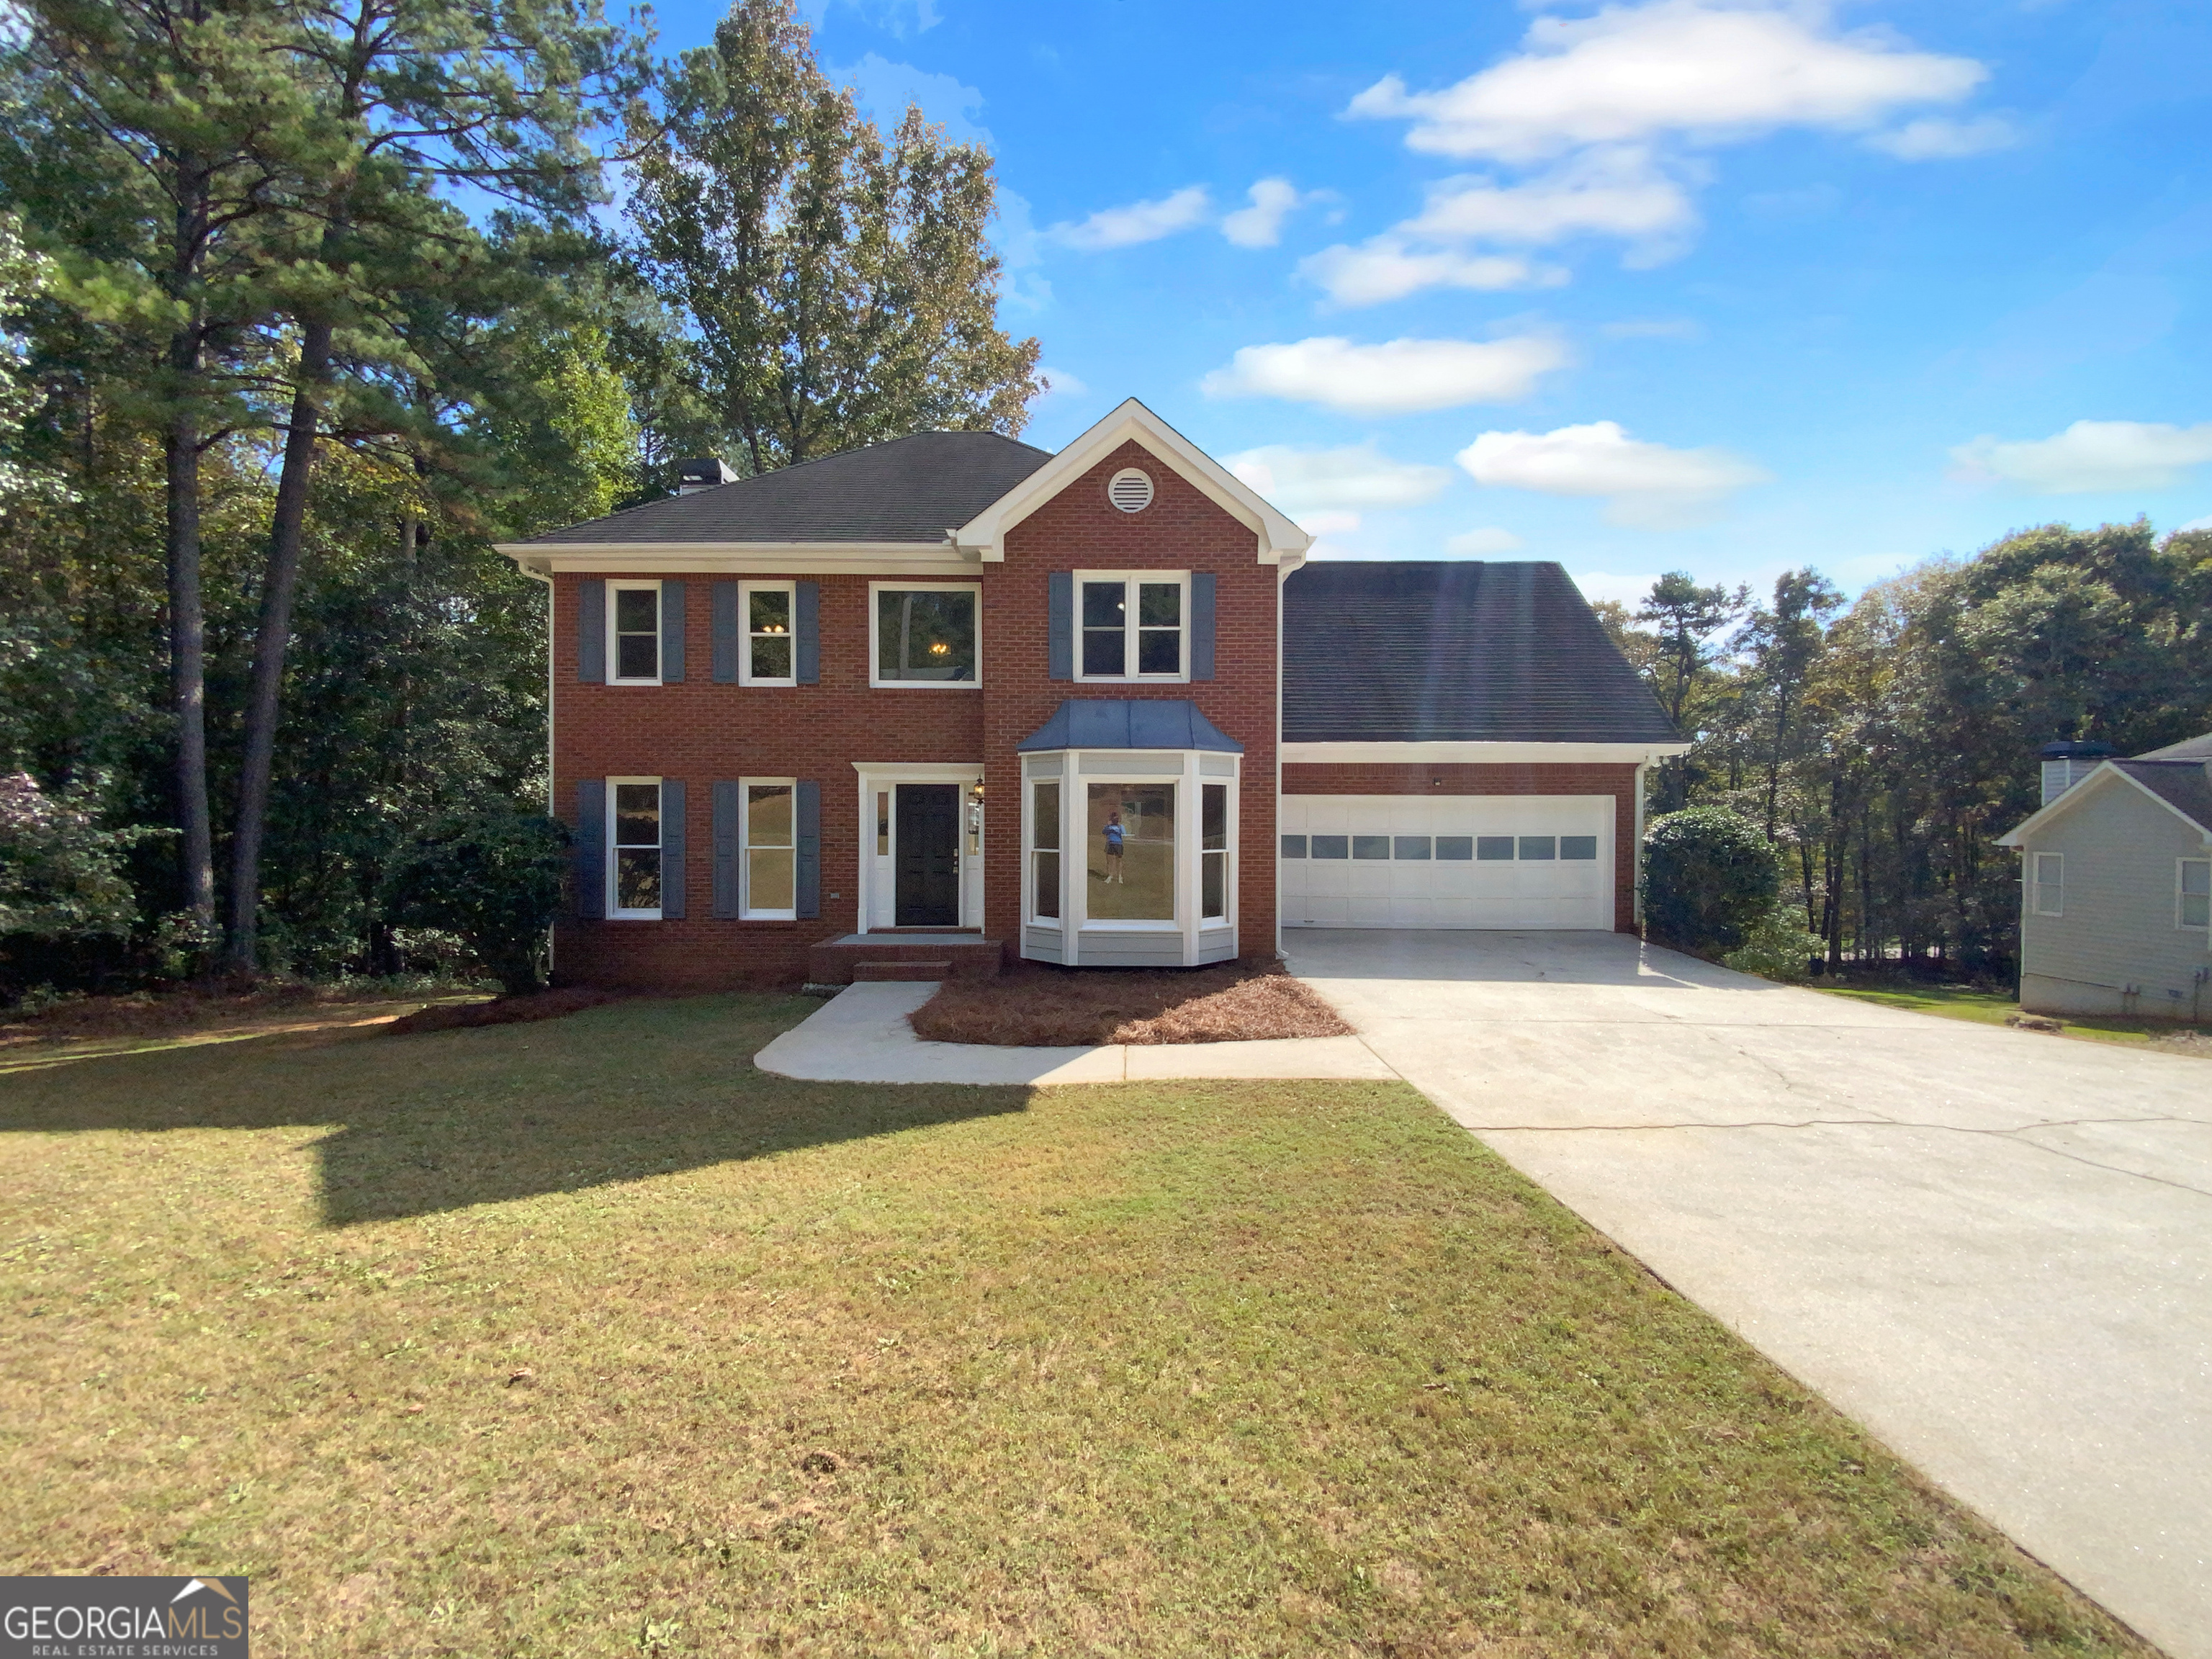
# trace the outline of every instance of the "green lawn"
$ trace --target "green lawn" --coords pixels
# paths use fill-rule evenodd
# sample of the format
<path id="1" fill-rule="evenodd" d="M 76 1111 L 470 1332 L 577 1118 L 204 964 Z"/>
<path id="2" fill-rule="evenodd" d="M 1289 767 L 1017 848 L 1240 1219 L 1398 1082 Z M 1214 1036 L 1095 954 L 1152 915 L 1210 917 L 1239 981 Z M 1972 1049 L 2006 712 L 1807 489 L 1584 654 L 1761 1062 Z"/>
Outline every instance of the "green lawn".
<path id="1" fill-rule="evenodd" d="M 1397 1085 L 1206 1084 L 1023 1090 L 840 1088 L 764 1078 L 748 1056 L 816 1004 L 732 997 L 622 1005 L 556 1022 L 400 1039 L 343 1030 L 88 1060 L 0 1078 L 0 1443 L 8 1470 L 0 1571 L 249 1572 L 263 1655 L 1984 1655 L 2148 1651 Z"/>
<path id="2" fill-rule="evenodd" d="M 1835 985 L 1813 981 L 1810 988 L 1832 994 L 1905 1010 L 1991 1024 L 2002 1024 L 2020 1009 L 2016 997 L 2008 993 L 1966 985 L 1899 981 L 1865 986 Z M 2098 1041 L 2146 1046 L 2190 1030 L 2212 1036 L 2212 1026 L 2115 1017 L 2065 1017 L 2063 1034 Z"/>

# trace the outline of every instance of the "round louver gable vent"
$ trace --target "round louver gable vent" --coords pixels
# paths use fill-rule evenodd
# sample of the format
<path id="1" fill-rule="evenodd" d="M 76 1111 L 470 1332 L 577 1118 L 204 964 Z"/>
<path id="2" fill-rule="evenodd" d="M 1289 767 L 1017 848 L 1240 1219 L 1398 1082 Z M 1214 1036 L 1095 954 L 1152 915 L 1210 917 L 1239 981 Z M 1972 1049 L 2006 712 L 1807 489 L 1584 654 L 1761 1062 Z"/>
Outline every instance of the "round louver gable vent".
<path id="1" fill-rule="evenodd" d="M 1138 513 L 1150 505 L 1154 498 L 1154 487 L 1152 478 L 1140 469 L 1128 468 L 1117 472 L 1109 481 L 1108 490 L 1109 500 L 1115 507 L 1125 513 Z"/>

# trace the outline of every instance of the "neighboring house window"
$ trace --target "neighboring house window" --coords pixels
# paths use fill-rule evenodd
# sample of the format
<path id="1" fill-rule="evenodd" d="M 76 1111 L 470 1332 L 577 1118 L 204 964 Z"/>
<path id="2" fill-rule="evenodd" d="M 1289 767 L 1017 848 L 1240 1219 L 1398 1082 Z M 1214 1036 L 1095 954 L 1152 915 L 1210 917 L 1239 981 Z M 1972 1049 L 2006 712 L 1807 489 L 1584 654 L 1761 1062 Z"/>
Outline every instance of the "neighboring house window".
<path id="1" fill-rule="evenodd" d="M 1079 679 L 1188 679 L 1188 575 L 1185 573 L 1077 574 L 1077 664 Z"/>
<path id="2" fill-rule="evenodd" d="M 744 780 L 744 805 L 740 828 L 743 884 L 741 914 L 746 919 L 787 920 L 795 918 L 796 851 L 793 780 Z"/>
<path id="3" fill-rule="evenodd" d="M 2212 859 L 2203 860 L 2184 859 L 2178 860 L 2177 926 L 2184 928 L 2212 929 Z"/>
<path id="4" fill-rule="evenodd" d="M 794 685 L 794 584 L 790 582 L 746 582 L 740 584 L 741 613 L 744 619 L 745 636 L 739 683 L 756 685 Z"/>
<path id="5" fill-rule="evenodd" d="M 1031 786 L 1031 862 L 1030 914 L 1033 919 L 1057 923 L 1060 917 L 1061 864 L 1061 785 L 1059 780 L 1035 781 Z"/>
<path id="6" fill-rule="evenodd" d="M 2058 916 L 2063 915 L 2063 855 L 2057 853 L 2035 853 L 2031 855 L 2033 866 L 2031 873 L 2031 910 L 2037 915 Z"/>
<path id="7" fill-rule="evenodd" d="M 659 581 L 609 581 L 610 596 L 608 659 L 612 670 L 609 678 L 617 683 L 656 684 L 660 683 L 661 592 Z"/>
<path id="8" fill-rule="evenodd" d="M 872 584 L 872 686 L 971 687 L 979 683 L 978 607 L 980 589 L 976 585 L 917 586 Z"/>
<path id="9" fill-rule="evenodd" d="M 609 902 L 606 914 L 614 918 L 659 920 L 661 916 L 662 885 L 661 784 L 659 779 L 612 779 L 609 781 Z"/>
<path id="10" fill-rule="evenodd" d="M 1224 783 L 1201 784 L 1200 895 L 1200 920 L 1225 919 L 1228 914 L 1229 876 L 1229 787 Z"/>

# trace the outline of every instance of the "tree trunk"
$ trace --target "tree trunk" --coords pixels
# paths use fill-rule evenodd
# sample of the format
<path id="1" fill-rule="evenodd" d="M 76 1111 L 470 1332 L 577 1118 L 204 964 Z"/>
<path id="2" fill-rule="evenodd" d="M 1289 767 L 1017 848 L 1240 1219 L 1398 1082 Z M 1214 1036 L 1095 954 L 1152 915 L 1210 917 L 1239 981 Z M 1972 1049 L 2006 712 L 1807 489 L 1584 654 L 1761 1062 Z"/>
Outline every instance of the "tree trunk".
<path id="1" fill-rule="evenodd" d="M 300 374 L 273 512 L 246 714 L 239 799 L 234 837 L 228 962 L 234 973 L 257 972 L 261 853 L 272 775 L 275 738 L 280 714 L 282 680 L 290 634 L 318 424 L 313 393 L 327 380 L 334 330 L 328 321 L 317 320 L 303 326 Z"/>
<path id="2" fill-rule="evenodd" d="M 165 548 L 168 592 L 172 697 L 177 720 L 176 774 L 185 902 L 205 939 L 213 937 L 215 910 L 205 722 L 205 644 L 201 582 L 200 487 L 200 436 L 191 405 L 181 398 L 165 433 L 167 514 Z M 181 336 L 172 354 L 177 367 L 189 374 L 198 371 L 197 330 L 189 339 Z"/>

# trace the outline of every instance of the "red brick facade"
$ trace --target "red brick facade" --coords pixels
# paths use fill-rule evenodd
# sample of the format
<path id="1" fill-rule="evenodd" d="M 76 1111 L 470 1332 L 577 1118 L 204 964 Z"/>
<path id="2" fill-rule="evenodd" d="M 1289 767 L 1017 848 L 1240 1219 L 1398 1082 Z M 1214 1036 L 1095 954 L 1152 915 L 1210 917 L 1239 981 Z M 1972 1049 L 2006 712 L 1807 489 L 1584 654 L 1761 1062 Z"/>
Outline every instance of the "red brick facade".
<path id="1" fill-rule="evenodd" d="M 1282 767 L 1284 795 L 1612 795 L 1614 799 L 1614 925 L 1617 932 L 1636 932 L 1634 905 L 1637 848 L 1637 768 L 1632 764 L 1352 764 L 1291 763 Z"/>
<path id="2" fill-rule="evenodd" d="M 556 929 L 556 973 L 563 981 L 686 990 L 800 982 L 809 945 L 858 927 L 859 794 L 854 762 L 981 763 L 986 783 L 983 930 L 1013 951 L 1019 935 L 1019 769 L 1015 747 L 1070 696 L 1188 698 L 1243 745 L 1238 937 L 1246 952 L 1273 952 L 1278 568 L 1260 562 L 1256 533 L 1133 442 L 1072 482 L 1006 536 L 1006 561 L 916 581 L 975 580 L 981 585 L 980 685 L 975 690 L 871 688 L 867 605 L 872 575 L 805 575 L 820 584 L 820 682 L 787 688 L 714 683 L 708 575 L 687 574 L 684 681 L 659 686 L 583 684 L 577 678 L 579 574 L 554 577 L 555 779 L 557 815 L 575 823 L 577 780 L 635 775 L 686 781 L 686 919 L 566 921 Z M 1081 684 L 1048 678 L 1048 574 L 1078 570 L 1208 570 L 1217 574 L 1215 678 L 1190 684 Z M 811 921 L 718 920 L 710 914 L 712 781 L 750 777 L 811 778 L 821 785 L 822 916 Z M 1145 512 L 1125 514 L 1106 501 L 1106 479 L 1133 464 L 1152 476 L 1157 495 Z M 673 578 L 677 573 L 623 569 L 624 578 Z"/>

